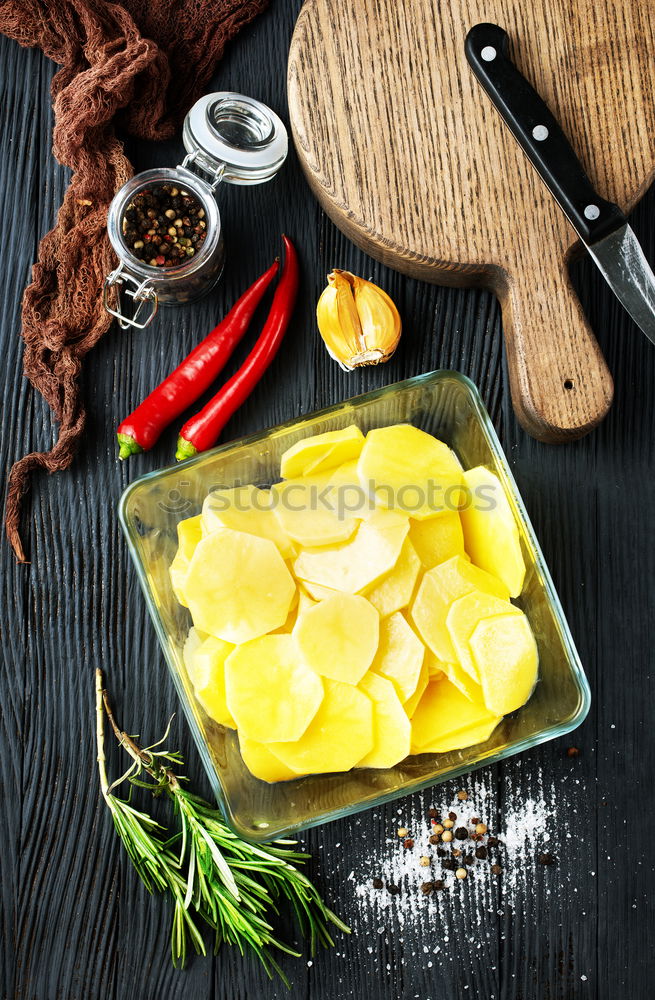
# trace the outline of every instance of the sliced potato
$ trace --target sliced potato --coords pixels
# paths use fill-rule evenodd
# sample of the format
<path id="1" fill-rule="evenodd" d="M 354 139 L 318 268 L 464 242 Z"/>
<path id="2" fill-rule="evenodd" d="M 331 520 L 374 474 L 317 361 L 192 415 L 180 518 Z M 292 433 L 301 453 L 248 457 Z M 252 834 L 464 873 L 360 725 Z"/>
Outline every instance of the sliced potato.
<path id="1" fill-rule="evenodd" d="M 446 617 L 446 627 L 457 656 L 457 661 L 466 672 L 479 684 L 480 678 L 469 648 L 469 641 L 478 623 L 484 619 L 500 615 L 522 615 L 521 611 L 510 603 L 482 591 L 473 591 L 452 602 Z"/>
<path id="2" fill-rule="evenodd" d="M 460 510 L 466 550 L 475 564 L 493 574 L 505 583 L 511 597 L 518 597 L 522 591 L 526 568 L 522 553 L 518 526 L 500 480 L 492 471 L 481 465 L 464 473 L 464 480 L 469 492 L 468 503 Z"/>
<path id="3" fill-rule="evenodd" d="M 436 680 L 448 675 L 447 668 L 449 666 L 438 659 L 431 650 L 426 649 L 426 656 L 425 660 L 430 680 Z"/>
<path id="4" fill-rule="evenodd" d="M 288 768 L 272 753 L 266 744 L 251 739 L 239 734 L 239 745 L 241 756 L 247 768 L 256 778 L 271 783 L 295 779 L 300 776 Z"/>
<path id="5" fill-rule="evenodd" d="M 411 608 L 410 616 L 423 640 L 439 659 L 446 662 L 457 661 L 457 655 L 446 627 L 446 616 L 453 601 L 474 590 L 480 590 L 494 595 L 504 600 L 508 600 L 508 591 L 502 582 L 459 556 L 455 556 L 425 573 Z"/>
<path id="6" fill-rule="evenodd" d="M 341 592 L 340 591 L 327 587 L 307 581 L 302 581 L 302 586 L 306 591 L 313 603 L 316 604 L 317 602 L 325 600 Z"/>
<path id="7" fill-rule="evenodd" d="M 208 636 L 197 646 L 188 653 L 185 645 L 185 663 L 190 680 L 194 687 L 195 696 L 209 717 L 221 725 L 234 729 L 236 725 L 227 705 L 225 683 L 225 662 L 228 656 L 235 648 L 232 644 L 212 636 Z"/>
<path id="8" fill-rule="evenodd" d="M 497 716 L 490 712 L 483 703 L 472 702 L 446 678 L 429 683 L 412 718 L 412 753 L 441 752 L 437 747 L 443 747 L 448 739 L 456 734 L 471 728 L 487 726 L 499 721 Z"/>
<path id="9" fill-rule="evenodd" d="M 284 452 L 281 459 L 280 475 L 286 479 L 315 474 L 334 468 L 347 461 L 358 458 L 364 443 L 364 434 L 355 424 L 345 428 L 303 438 Z"/>
<path id="10" fill-rule="evenodd" d="M 290 635 L 277 634 L 262 636 L 236 647 L 225 660 L 225 677 L 228 708 L 236 722 L 240 733 L 251 739 L 266 743 L 281 740 L 297 740 L 305 731 L 317 712 L 323 697 L 323 684 L 320 678 L 303 660 L 294 638 Z"/>
<path id="11" fill-rule="evenodd" d="M 270 490 L 260 489 L 253 485 L 248 485 L 227 489 L 213 490 L 205 499 L 203 504 L 202 519 L 203 535 L 207 535 L 220 528 L 229 528 L 271 540 L 276 546 L 284 559 L 293 558 L 296 553 L 294 545 L 274 514 L 275 500 Z"/>
<path id="12" fill-rule="evenodd" d="M 430 680 L 428 668 L 426 660 L 424 660 L 421 669 L 415 691 L 409 699 L 404 703 L 403 708 L 411 721 Z"/>
<path id="13" fill-rule="evenodd" d="M 461 468 L 448 447 L 441 441 L 409 424 L 398 424 L 369 431 L 358 461 L 358 473 L 362 487 L 374 495 L 378 505 L 397 510 L 419 519 L 432 516 L 443 511 L 458 510 L 463 498 Z"/>
<path id="14" fill-rule="evenodd" d="M 280 742 L 268 744 L 270 751 L 297 775 L 313 773 L 348 771 L 370 752 L 374 746 L 373 723 L 373 706 L 371 700 L 355 686 L 338 681 L 326 679 L 323 701 L 315 717 L 301 738 L 293 742 Z"/>
<path id="15" fill-rule="evenodd" d="M 330 487 L 318 486 L 309 479 L 277 484 L 274 490 L 280 501 L 275 505 L 275 516 L 280 524 L 283 532 L 293 541 L 304 547 L 320 547 L 344 541 L 352 536 L 359 522 L 354 517 L 347 515 L 340 516 L 338 509 L 330 500 Z"/>
<path id="16" fill-rule="evenodd" d="M 196 547 L 185 582 L 185 595 L 196 627 L 226 641 L 238 644 L 260 636 L 284 624 L 295 596 L 296 585 L 273 541 L 253 535 L 221 527 L 201 540 Z"/>
<path id="17" fill-rule="evenodd" d="M 456 688 L 457 687 L 469 700 L 476 702 L 482 702 L 484 701 L 481 687 L 461 665 L 457 662 L 443 664 L 444 674 Z"/>
<path id="18" fill-rule="evenodd" d="M 184 591 L 184 587 L 191 559 L 196 547 L 202 536 L 201 515 L 181 520 L 177 525 L 178 549 L 169 569 L 172 588 L 179 603 L 184 607 L 188 607 Z"/>
<path id="19" fill-rule="evenodd" d="M 464 537 L 459 513 L 455 510 L 445 512 L 441 514 L 421 520 L 411 519 L 409 533 L 410 539 L 423 566 L 427 569 L 431 569 L 435 566 L 457 555 L 465 556 Z"/>
<path id="20" fill-rule="evenodd" d="M 425 647 L 401 613 L 396 612 L 380 621 L 380 630 L 378 650 L 371 667 L 372 671 L 393 682 L 403 705 L 415 693 L 419 679 L 425 655 Z"/>
<path id="21" fill-rule="evenodd" d="M 369 668 L 378 648 L 380 619 L 377 610 L 363 597 L 346 593 L 338 593 L 304 612 L 299 619 L 294 633 L 301 653 L 310 667 L 321 676 L 357 685 Z"/>
<path id="22" fill-rule="evenodd" d="M 385 768 L 392 767 L 409 754 L 410 745 L 411 725 L 391 681 L 369 671 L 363 676 L 358 687 L 371 699 L 373 706 L 373 727 L 374 745 L 367 755 L 359 761 L 358 767 Z"/>
<path id="23" fill-rule="evenodd" d="M 385 617 L 408 606 L 413 594 L 421 567 L 420 561 L 409 538 L 405 538 L 397 563 L 390 572 L 371 589 L 366 591 L 365 595 L 370 602 L 377 610 L 381 617 Z"/>
<path id="24" fill-rule="evenodd" d="M 486 742 L 502 720 L 502 716 L 496 716 L 485 722 L 472 726 L 465 727 L 439 740 L 435 740 L 431 747 L 431 752 L 443 753 L 455 750 L 460 750 Z"/>
<path id="25" fill-rule="evenodd" d="M 538 670 L 538 653 L 535 638 L 525 615 L 519 611 L 519 615 L 487 618 L 477 625 L 470 639 L 470 649 L 480 678 L 484 700 L 489 710 L 500 715 L 509 714 L 524 704 L 531 695 L 537 680 Z"/>
<path id="26" fill-rule="evenodd" d="M 369 519 L 362 521 L 352 539 L 347 542 L 327 547 L 308 549 L 300 553 L 294 564 L 294 573 L 301 580 L 349 593 L 356 593 L 374 584 L 394 567 L 399 557 L 408 529 L 407 519 L 385 510 L 375 512 Z"/>

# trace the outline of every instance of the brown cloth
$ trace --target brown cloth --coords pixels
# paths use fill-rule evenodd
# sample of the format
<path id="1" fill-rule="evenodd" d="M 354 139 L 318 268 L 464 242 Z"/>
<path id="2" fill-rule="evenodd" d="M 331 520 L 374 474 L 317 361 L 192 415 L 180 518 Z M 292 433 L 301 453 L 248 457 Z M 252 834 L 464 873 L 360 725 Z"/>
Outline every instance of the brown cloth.
<path id="1" fill-rule="evenodd" d="M 116 264 L 106 234 L 107 209 L 112 198 L 133 172 L 115 132 L 115 125 L 142 139 L 163 139 L 171 136 L 194 101 L 203 93 L 228 41 L 267 5 L 268 0 L 122 0 L 118 4 L 93 0 L 0 0 L 0 31 L 26 46 L 39 46 L 47 57 L 61 65 L 51 84 L 54 112 L 53 153 L 73 174 L 54 228 L 41 240 L 38 259 L 22 302 L 25 375 L 48 403 L 59 426 L 58 440 L 50 451 L 27 454 L 10 471 L 5 517 L 7 534 L 19 561 L 26 561 L 20 535 L 21 500 L 28 487 L 30 473 L 39 466 L 53 472 L 70 466 L 85 426 L 85 413 L 77 383 L 83 358 L 109 328 L 110 321 L 101 304 L 103 279 Z"/>

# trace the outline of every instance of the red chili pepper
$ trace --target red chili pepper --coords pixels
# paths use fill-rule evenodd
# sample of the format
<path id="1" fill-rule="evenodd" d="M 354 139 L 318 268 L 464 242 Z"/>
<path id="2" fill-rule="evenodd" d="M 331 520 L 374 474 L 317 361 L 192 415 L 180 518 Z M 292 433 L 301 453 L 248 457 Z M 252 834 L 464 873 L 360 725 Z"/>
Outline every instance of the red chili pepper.
<path id="1" fill-rule="evenodd" d="M 242 295 L 224 318 L 190 353 L 181 363 L 118 427 L 119 458 L 124 459 L 135 453 L 150 449 L 168 425 L 206 391 L 225 365 L 245 332 L 259 303 L 278 270 L 277 258 L 269 269 Z"/>
<path id="2" fill-rule="evenodd" d="M 177 461 L 181 461 L 213 446 L 228 420 L 249 395 L 261 378 L 277 353 L 293 312 L 299 284 L 299 268 L 297 254 L 293 245 L 287 237 L 282 236 L 285 247 L 285 259 L 282 273 L 263 329 L 253 349 L 242 366 L 202 410 L 185 423 L 180 432 L 176 454 Z"/>

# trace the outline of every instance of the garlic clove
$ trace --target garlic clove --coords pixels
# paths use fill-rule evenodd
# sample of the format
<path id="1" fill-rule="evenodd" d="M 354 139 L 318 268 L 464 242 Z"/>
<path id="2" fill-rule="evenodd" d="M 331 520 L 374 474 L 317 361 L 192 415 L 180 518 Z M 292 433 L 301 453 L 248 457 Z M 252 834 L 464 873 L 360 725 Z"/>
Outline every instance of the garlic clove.
<path id="1" fill-rule="evenodd" d="M 330 354 L 344 370 L 351 370 L 358 366 L 373 365 L 389 360 L 396 348 L 401 334 L 401 321 L 396 306 L 386 292 L 373 283 L 360 278 L 346 271 L 335 269 L 328 276 L 328 283 L 317 303 L 317 320 L 320 333 Z"/>

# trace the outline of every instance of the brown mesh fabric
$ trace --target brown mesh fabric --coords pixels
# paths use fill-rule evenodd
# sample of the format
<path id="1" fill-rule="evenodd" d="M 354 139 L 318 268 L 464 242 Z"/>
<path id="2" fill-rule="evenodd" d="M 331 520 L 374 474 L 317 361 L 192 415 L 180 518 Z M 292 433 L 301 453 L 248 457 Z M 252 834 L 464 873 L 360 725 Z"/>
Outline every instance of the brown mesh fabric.
<path id="1" fill-rule="evenodd" d="M 51 83 L 54 112 L 53 151 L 59 162 L 71 168 L 72 178 L 53 229 L 41 240 L 38 259 L 22 303 L 25 375 L 48 403 L 59 426 L 57 442 L 49 452 L 34 452 L 17 461 L 10 472 L 5 517 L 7 534 L 19 561 L 26 561 L 20 535 L 21 500 L 28 487 L 30 472 L 39 466 L 53 472 L 70 466 L 85 426 L 85 414 L 77 384 L 83 357 L 109 328 L 110 320 L 100 304 L 104 275 L 116 265 L 105 231 L 107 211 L 112 197 L 133 172 L 113 129 L 116 123 L 132 135 L 149 140 L 170 137 L 193 102 L 203 93 L 228 41 L 267 4 L 267 0 L 128 0 L 115 4 L 93 0 L 0 0 L 0 31 L 26 46 L 37 46 L 61 67 Z"/>

